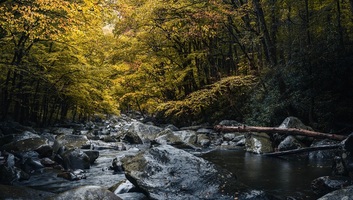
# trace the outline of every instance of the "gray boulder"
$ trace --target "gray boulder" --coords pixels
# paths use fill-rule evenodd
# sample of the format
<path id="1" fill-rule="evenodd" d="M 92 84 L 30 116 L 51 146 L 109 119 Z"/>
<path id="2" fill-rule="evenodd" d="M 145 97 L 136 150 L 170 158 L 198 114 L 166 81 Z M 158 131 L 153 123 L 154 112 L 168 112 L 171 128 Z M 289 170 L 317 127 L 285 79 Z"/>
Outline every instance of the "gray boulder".
<path id="1" fill-rule="evenodd" d="M 150 199 L 174 199 L 178 200 L 187 199 L 234 199 L 234 197 L 227 196 L 226 192 L 228 187 L 235 189 L 237 186 L 227 184 L 229 180 L 236 179 L 234 175 L 227 171 L 221 169 L 209 162 L 184 151 L 168 145 L 161 145 L 138 154 L 133 159 L 123 159 L 123 166 L 124 166 L 127 179 L 147 194 Z"/>
<path id="2" fill-rule="evenodd" d="M 273 150 L 272 143 L 269 136 L 265 133 L 251 133 L 253 134 L 246 135 L 246 139 L 245 144 L 246 151 L 258 154 L 264 153 L 273 152 Z"/>
<path id="3" fill-rule="evenodd" d="M 51 197 L 55 195 L 54 193 L 47 192 L 39 190 L 36 190 L 28 187 L 16 186 L 4 185 L 0 185 L 0 199 L 11 199 L 26 200 L 41 199 L 45 199 Z"/>
<path id="4" fill-rule="evenodd" d="M 288 136 L 282 141 L 280 143 L 278 146 L 278 150 L 280 151 L 284 151 L 289 150 L 301 148 L 305 146 L 304 144 L 303 144 L 294 137 L 290 135 Z"/>
<path id="5" fill-rule="evenodd" d="M 66 151 L 61 155 L 63 162 L 64 167 L 67 169 L 73 169 L 71 170 L 80 169 L 89 169 L 90 167 L 91 161 L 90 157 L 81 150 L 79 149 L 72 149 L 67 151 Z"/>
<path id="6" fill-rule="evenodd" d="M 74 149 L 88 149 L 91 147 L 91 143 L 86 136 L 82 135 L 61 135 L 56 138 L 56 139 L 53 146 L 53 151 L 54 153 L 58 153 L 58 150 L 62 150 L 63 149 L 67 150 Z"/>
<path id="7" fill-rule="evenodd" d="M 348 186 L 348 187 L 334 191 L 325 195 L 318 199 L 319 200 L 348 200 L 352 199 L 353 195 L 353 186 Z"/>
<path id="8" fill-rule="evenodd" d="M 338 189 L 340 189 L 351 184 L 351 182 L 350 178 L 342 176 L 322 176 L 324 177 L 320 177 L 312 181 L 311 186 L 313 192 L 319 195 L 323 195 Z"/>
<path id="9" fill-rule="evenodd" d="M 110 191 L 99 186 L 82 186 L 77 188 L 61 193 L 50 198 L 48 199 L 53 200 L 65 200 L 69 199 L 82 200 L 98 200 L 96 199 L 103 200 L 121 200 L 121 198 L 120 198 Z"/>
<path id="10" fill-rule="evenodd" d="M 153 140 L 157 137 L 159 132 L 161 132 L 163 129 L 159 127 L 152 125 L 147 125 L 140 122 L 133 122 L 123 133 L 122 140 L 124 140 L 130 143 L 131 144 L 139 144 L 148 143 L 152 140 Z"/>

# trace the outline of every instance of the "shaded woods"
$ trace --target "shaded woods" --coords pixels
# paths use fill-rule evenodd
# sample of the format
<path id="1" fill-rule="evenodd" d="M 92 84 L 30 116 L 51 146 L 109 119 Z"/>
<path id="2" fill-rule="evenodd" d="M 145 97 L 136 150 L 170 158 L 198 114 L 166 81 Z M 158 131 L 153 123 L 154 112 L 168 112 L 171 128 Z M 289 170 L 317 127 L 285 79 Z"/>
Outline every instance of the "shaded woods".
<path id="1" fill-rule="evenodd" d="M 213 122 L 223 118 L 235 119 L 252 125 L 274 126 L 287 116 L 297 116 L 307 124 L 322 131 L 339 130 L 351 126 L 353 111 L 352 75 L 353 57 L 353 2 L 346 0 L 328 0 L 320 1 L 308 0 L 292 1 L 257 0 L 193 1 L 188 0 L 170 1 L 134 0 L 108 1 L 52 1 L 48 4 L 38 0 L 30 1 L 5 0 L 0 2 L 0 35 L 0 77 L 1 117 L 22 122 L 29 121 L 44 125 L 64 120 L 78 120 L 87 118 L 95 113 L 109 114 L 134 110 L 182 125 L 193 123 Z"/>

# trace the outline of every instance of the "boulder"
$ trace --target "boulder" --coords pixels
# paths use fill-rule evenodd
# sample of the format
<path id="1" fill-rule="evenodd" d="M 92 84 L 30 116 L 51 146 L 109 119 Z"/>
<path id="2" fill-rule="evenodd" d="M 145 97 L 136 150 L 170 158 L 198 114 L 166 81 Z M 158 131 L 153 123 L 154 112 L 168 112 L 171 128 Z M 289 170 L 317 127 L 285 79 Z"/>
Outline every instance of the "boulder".
<path id="1" fill-rule="evenodd" d="M 312 181 L 311 186 L 313 192 L 319 195 L 323 195 L 338 189 L 340 189 L 346 186 L 351 185 L 351 181 L 350 178 L 342 176 L 322 176 L 324 177 L 320 177 Z"/>
<path id="2" fill-rule="evenodd" d="M 70 149 L 72 150 L 65 151 L 61 156 L 63 161 L 63 165 L 65 169 L 73 169 L 71 170 L 80 169 L 88 169 L 90 168 L 90 164 L 91 162 L 90 157 L 81 150 L 79 149 Z"/>
<path id="3" fill-rule="evenodd" d="M 133 192 L 128 192 L 130 193 L 117 194 L 117 196 L 124 200 L 149 200 L 143 193 Z"/>
<path id="4" fill-rule="evenodd" d="M 280 143 L 278 146 L 278 150 L 280 151 L 284 151 L 288 150 L 297 149 L 304 147 L 305 147 L 305 145 L 299 141 L 294 137 L 290 135 L 288 136 L 282 141 Z"/>
<path id="5" fill-rule="evenodd" d="M 152 140 L 153 140 L 157 137 L 158 133 L 162 131 L 163 129 L 159 127 L 151 125 L 147 125 L 140 122 L 133 122 L 128 128 L 128 129 L 123 132 L 123 135 L 122 140 L 124 140 L 130 143 L 131 144 L 137 144 L 148 143 Z"/>
<path id="6" fill-rule="evenodd" d="M 309 152 L 309 159 L 316 162 L 317 163 L 319 163 L 323 165 L 331 165 L 333 160 L 334 160 L 335 156 L 339 154 L 339 150 L 338 149 L 334 149 L 332 150 L 322 150 Z M 311 145 L 311 147 L 315 147 L 329 145 L 333 145 L 339 143 L 336 141 L 331 140 L 327 139 L 323 139 L 325 140 L 315 140 Z"/>
<path id="7" fill-rule="evenodd" d="M 91 164 L 93 164 L 95 161 L 99 156 L 99 151 L 93 150 L 85 150 L 84 152 L 89 158 Z"/>
<path id="8" fill-rule="evenodd" d="M 163 131 L 158 135 L 162 135 L 156 138 L 155 141 L 160 144 L 177 145 L 183 144 L 183 142 L 180 137 L 179 137 L 172 132 L 171 130 L 167 129 Z"/>
<path id="9" fill-rule="evenodd" d="M 53 146 L 53 151 L 54 153 L 58 153 L 58 150 L 63 149 L 67 150 L 74 149 L 88 149 L 91 147 L 91 143 L 86 136 L 82 135 L 61 135 L 56 138 L 56 139 Z"/>
<path id="10" fill-rule="evenodd" d="M 203 147 L 208 147 L 211 143 L 210 139 L 209 138 L 206 134 L 198 134 L 197 137 L 197 144 Z"/>
<path id="11" fill-rule="evenodd" d="M 302 121 L 295 117 L 287 117 L 281 124 L 279 127 L 280 128 L 292 128 L 309 130 L 313 131 L 313 129 L 309 126 L 304 125 L 304 124 Z M 310 145 L 310 144 L 313 140 L 313 138 L 311 137 L 303 136 L 299 135 L 295 135 L 294 137 L 299 140 L 305 143 L 306 144 Z M 284 138 L 285 140 L 286 135 L 280 134 L 274 134 L 274 140 L 277 141 L 282 141 Z"/>
<path id="12" fill-rule="evenodd" d="M 54 193 L 46 192 L 47 191 L 36 190 L 28 187 L 16 186 L 4 185 L 0 185 L 0 199 L 12 199 L 25 200 L 42 199 L 46 199 L 55 195 Z"/>
<path id="13" fill-rule="evenodd" d="M 352 199 L 353 195 L 353 186 L 349 186 L 342 189 L 337 190 L 327 194 L 316 200 L 348 200 Z"/>
<path id="14" fill-rule="evenodd" d="M 253 133 L 246 135 L 245 147 L 246 151 L 259 154 L 264 153 L 273 152 L 272 142 L 271 141 L 269 135 L 268 135 L 265 133 Z"/>
<path id="15" fill-rule="evenodd" d="M 184 151 L 168 145 L 161 145 L 137 154 L 133 159 L 123 159 L 123 165 L 125 169 L 125 173 L 128 180 L 143 191 L 151 199 L 174 199 L 178 200 L 187 199 L 234 199 L 234 197 L 227 196 L 227 188 L 229 187 L 234 189 L 236 186 L 226 184 L 232 179 L 237 179 L 233 174 L 218 167 L 209 162 Z"/>
<path id="16" fill-rule="evenodd" d="M 6 151 L 9 152 L 15 152 L 17 153 L 29 151 L 35 151 L 39 153 L 42 157 L 50 156 L 52 153 L 52 148 L 47 139 L 43 138 L 38 138 L 34 137 L 36 138 L 30 138 L 11 142 L 1 147 L 1 149 Z"/>
<path id="17" fill-rule="evenodd" d="M 182 142 L 186 144 L 190 144 L 195 145 L 197 141 L 197 136 L 195 131 L 189 130 L 183 130 L 181 131 L 175 131 L 174 134 L 175 135 L 180 138 Z"/>
<path id="18" fill-rule="evenodd" d="M 98 200 L 96 199 L 103 200 L 121 200 L 121 198 L 120 198 L 110 191 L 99 186 L 82 186 L 77 188 L 61 193 L 50 198 L 48 199 L 53 200 L 62 200 L 66 199 L 85 200 Z"/>
<path id="19" fill-rule="evenodd" d="M 243 124 L 238 122 L 234 120 L 222 120 L 219 124 L 219 125 L 228 126 L 242 126 Z"/>

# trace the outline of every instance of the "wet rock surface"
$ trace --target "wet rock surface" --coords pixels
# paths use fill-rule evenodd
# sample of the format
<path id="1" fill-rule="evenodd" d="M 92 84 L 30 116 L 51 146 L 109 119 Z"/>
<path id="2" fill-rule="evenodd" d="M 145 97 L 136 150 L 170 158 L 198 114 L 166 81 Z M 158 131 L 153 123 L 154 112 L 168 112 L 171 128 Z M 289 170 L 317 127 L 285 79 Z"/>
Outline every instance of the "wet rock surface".
<path id="1" fill-rule="evenodd" d="M 131 159 L 124 159 L 123 162 L 127 178 L 141 189 L 150 199 L 208 199 L 223 198 L 225 199 L 228 194 L 220 192 L 227 187 L 227 182 L 231 179 L 235 179 L 234 175 L 219 168 L 218 168 L 211 163 L 184 151 L 168 145 L 162 145 L 150 149 L 137 155 Z M 231 199 L 230 195 L 227 199 Z"/>

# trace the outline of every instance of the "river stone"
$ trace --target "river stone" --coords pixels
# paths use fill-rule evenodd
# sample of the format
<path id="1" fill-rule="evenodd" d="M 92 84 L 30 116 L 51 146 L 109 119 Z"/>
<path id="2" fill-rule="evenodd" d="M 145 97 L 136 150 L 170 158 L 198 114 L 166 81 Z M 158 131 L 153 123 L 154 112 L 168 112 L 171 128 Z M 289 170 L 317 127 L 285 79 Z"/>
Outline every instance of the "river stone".
<path id="1" fill-rule="evenodd" d="M 324 177 L 320 177 L 312 181 L 311 186 L 313 192 L 319 195 L 323 195 L 338 189 L 340 189 L 346 186 L 351 185 L 351 181 L 349 177 L 339 176 L 322 176 Z"/>
<path id="2" fill-rule="evenodd" d="M 308 130 L 313 131 L 313 129 L 309 126 L 304 125 L 304 123 L 299 119 L 295 117 L 287 117 L 281 124 L 279 127 L 280 128 L 292 128 Z M 304 136 L 300 135 L 295 135 L 295 138 L 299 139 L 301 141 L 308 143 L 312 142 L 313 138 L 311 137 Z M 283 140 L 286 136 L 282 134 L 274 134 L 275 140 Z"/>
<path id="3" fill-rule="evenodd" d="M 18 141 L 15 141 L 7 144 L 0 148 L 3 150 L 10 152 L 18 152 L 34 151 L 38 152 L 41 156 L 45 157 L 46 156 L 51 155 L 52 151 L 52 148 L 47 139 L 43 138 L 31 138 L 22 140 Z"/>
<path id="4" fill-rule="evenodd" d="M 227 190 L 228 185 L 226 180 L 235 179 L 237 178 L 229 172 L 224 170 L 205 160 L 182 150 L 173 147 L 168 145 L 161 145 L 137 154 L 133 159 L 123 159 L 123 165 L 125 169 L 125 174 L 127 179 L 143 191 L 151 199 L 173 199 L 177 200 L 190 199 L 233 199 L 222 192 Z"/>
<path id="5" fill-rule="evenodd" d="M 211 143 L 209 137 L 205 134 L 198 134 L 197 137 L 197 143 L 203 147 L 208 147 Z"/>
<path id="6" fill-rule="evenodd" d="M 188 144 L 190 144 L 195 145 L 197 141 L 197 136 L 195 131 L 189 130 L 183 130 L 181 131 L 175 131 L 174 134 L 175 135 L 181 139 L 183 143 Z"/>
<path id="7" fill-rule="evenodd" d="M 253 133 L 246 135 L 246 139 L 245 144 L 246 151 L 255 153 L 260 154 L 264 153 L 273 152 L 272 143 L 269 136 L 265 133 Z"/>
<path id="8" fill-rule="evenodd" d="M 103 200 L 121 200 L 121 198 L 120 198 L 110 191 L 99 186 L 82 186 L 77 188 L 61 193 L 50 198 L 48 199 L 51 200 L 65 200 L 69 199 L 82 200 L 98 200 L 96 199 Z"/>
<path id="9" fill-rule="evenodd" d="M 140 122 L 133 122 L 129 127 L 128 129 L 124 131 L 122 139 L 132 144 L 137 144 L 148 143 L 152 140 L 153 140 L 157 137 L 158 133 L 162 131 L 163 129 L 159 127 L 151 125 L 147 125 Z"/>
<path id="10" fill-rule="evenodd" d="M 85 148 L 90 148 L 91 144 L 91 143 L 86 136 L 82 135 L 61 135 L 56 138 L 56 139 L 53 146 L 53 152 L 56 153 L 57 153 L 59 149 L 65 148 L 65 150 L 73 149 L 80 148 L 78 149 Z"/>
<path id="11" fill-rule="evenodd" d="M 219 124 L 219 125 L 226 126 L 241 126 L 244 125 L 234 120 L 222 120 Z"/>
<path id="12" fill-rule="evenodd" d="M 118 195 L 121 199 L 126 200 L 149 200 L 143 193 L 133 192 L 128 192 L 130 193 L 117 194 L 117 197 Z"/>
<path id="13" fill-rule="evenodd" d="M 316 162 L 317 163 L 329 165 L 332 164 L 332 160 L 334 159 L 336 155 L 338 155 L 339 150 L 335 149 L 331 149 L 333 150 L 321 150 L 309 152 L 309 159 Z M 311 145 L 311 147 L 315 147 L 327 145 L 331 145 L 338 144 L 338 143 L 339 142 L 327 139 L 326 139 L 322 140 L 315 140 Z"/>
<path id="14" fill-rule="evenodd" d="M 42 199 L 46 199 L 55 195 L 54 193 L 47 192 L 45 191 L 37 190 L 27 187 L 20 186 L 0 185 L 0 199 L 8 199 L 8 200 L 12 199 L 25 200 Z"/>
<path id="15" fill-rule="evenodd" d="M 351 200 L 353 196 L 353 186 L 349 186 L 342 189 L 337 190 L 327 194 L 318 199 L 319 200 Z"/>
<path id="16" fill-rule="evenodd" d="M 284 151 L 288 150 L 297 149 L 304 147 L 305 145 L 303 144 L 294 137 L 290 135 L 288 136 L 282 141 L 280 143 L 278 146 L 278 150 L 280 151 Z"/>
<path id="17" fill-rule="evenodd" d="M 162 135 L 157 137 L 155 140 L 157 143 L 161 144 L 178 145 L 183 143 L 183 142 L 180 137 L 179 137 L 172 132 L 171 130 L 167 129 L 163 131 L 159 134 L 163 134 Z"/>
<path id="18" fill-rule="evenodd" d="M 63 164 L 66 169 L 73 169 L 71 170 L 80 169 L 88 169 L 90 168 L 90 164 L 91 162 L 90 157 L 81 150 L 79 149 L 73 149 L 66 151 L 61 155 L 63 160 Z"/>
<path id="19" fill-rule="evenodd" d="M 65 128 L 59 127 L 61 128 L 56 128 L 53 133 L 56 135 L 72 135 L 74 133 L 74 129 L 70 128 Z"/>
<path id="20" fill-rule="evenodd" d="M 89 157 L 89 159 L 91 164 L 93 164 L 95 161 L 99 156 L 99 151 L 93 150 L 87 150 L 83 152 Z"/>

